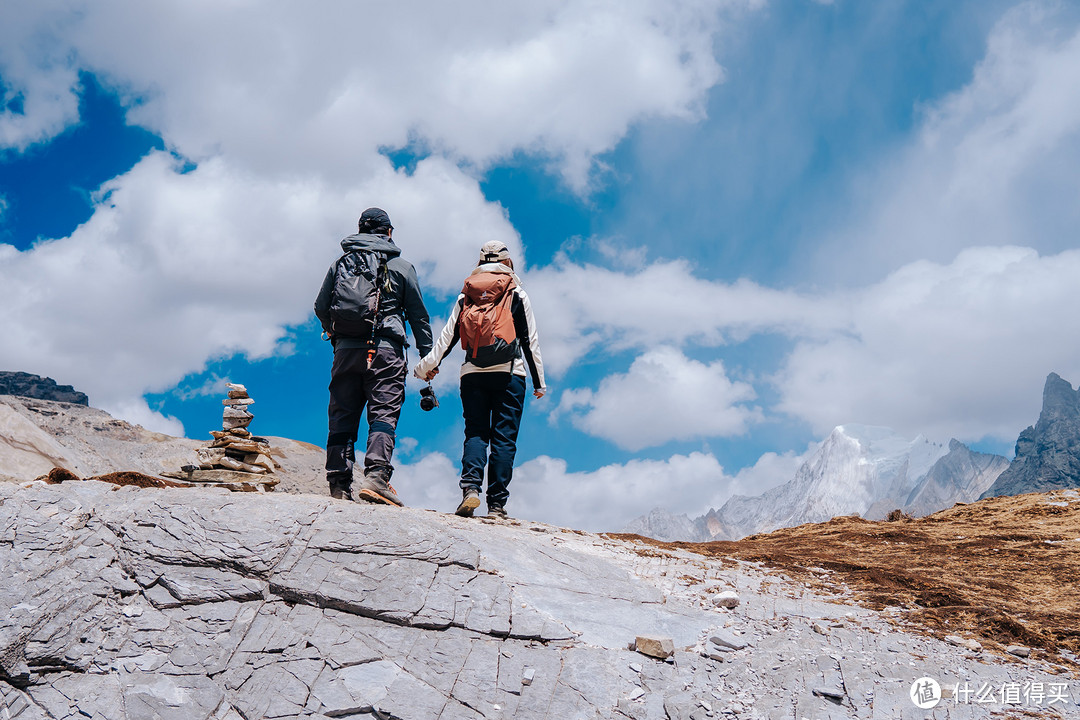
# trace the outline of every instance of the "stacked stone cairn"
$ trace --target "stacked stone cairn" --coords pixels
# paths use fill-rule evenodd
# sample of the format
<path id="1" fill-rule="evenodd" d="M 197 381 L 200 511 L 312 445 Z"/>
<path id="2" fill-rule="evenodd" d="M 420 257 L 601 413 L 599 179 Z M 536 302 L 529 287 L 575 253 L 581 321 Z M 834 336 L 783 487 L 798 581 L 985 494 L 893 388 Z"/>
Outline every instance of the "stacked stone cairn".
<path id="1" fill-rule="evenodd" d="M 267 439 L 253 435 L 248 428 L 254 417 L 249 408 L 255 402 L 249 395 L 245 386 L 239 384 L 227 383 L 228 396 L 223 402 L 222 430 L 210 432 L 214 439 L 209 446 L 195 450 L 199 464 L 184 466 L 181 473 L 165 475 L 195 483 L 212 483 L 238 490 L 270 491 L 280 481 L 271 475 L 280 467 L 272 458 L 273 449 Z"/>

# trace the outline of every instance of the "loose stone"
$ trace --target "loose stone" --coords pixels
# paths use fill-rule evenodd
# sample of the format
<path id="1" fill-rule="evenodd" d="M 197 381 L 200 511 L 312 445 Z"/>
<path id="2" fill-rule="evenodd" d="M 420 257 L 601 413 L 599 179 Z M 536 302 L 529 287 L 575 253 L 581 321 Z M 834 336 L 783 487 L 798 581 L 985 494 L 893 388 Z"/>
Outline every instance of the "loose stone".
<path id="1" fill-rule="evenodd" d="M 718 633 L 710 637 L 710 641 L 722 650 L 740 650 L 747 647 L 747 643 L 734 634 L 724 631 L 719 631 Z"/>
<path id="2" fill-rule="evenodd" d="M 953 635 L 945 636 L 946 641 L 954 645 L 965 648 L 973 652 L 979 652 L 982 648 L 981 644 L 972 639 L 968 639 Z"/>
<path id="3" fill-rule="evenodd" d="M 642 636 L 637 636 L 634 644 L 637 651 L 648 656 L 660 659 L 665 659 L 671 656 L 674 652 L 674 646 L 672 638 L 657 636 L 646 635 Z"/>
<path id="4" fill-rule="evenodd" d="M 837 688 L 821 686 L 817 686 L 813 688 L 812 693 L 817 696 L 825 697 L 838 702 L 843 700 L 846 697 L 844 691 Z"/>
<path id="5" fill-rule="evenodd" d="M 711 600 L 714 606 L 727 608 L 731 609 L 736 607 L 740 604 L 741 600 L 738 594 L 730 590 L 725 590 L 713 596 Z"/>

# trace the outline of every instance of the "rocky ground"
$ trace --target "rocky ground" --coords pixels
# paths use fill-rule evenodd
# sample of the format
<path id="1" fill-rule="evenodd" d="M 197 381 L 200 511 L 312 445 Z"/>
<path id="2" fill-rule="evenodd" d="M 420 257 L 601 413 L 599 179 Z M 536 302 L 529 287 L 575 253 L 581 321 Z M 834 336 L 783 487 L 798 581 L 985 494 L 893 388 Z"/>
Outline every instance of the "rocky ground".
<path id="1" fill-rule="evenodd" d="M 1079 718 L 1076 577 L 1080 562 L 1080 494 L 1067 492 L 982 501 L 917 520 L 875 523 L 847 517 L 727 543 L 671 545 L 625 536 L 599 536 L 522 520 L 498 521 L 337 501 L 324 497 L 320 448 L 274 437 L 281 482 L 274 493 L 232 493 L 219 488 L 162 488 L 149 478 L 188 462 L 202 442 L 155 434 L 81 405 L 2 396 L 0 400 L 0 477 L 0 531 L 0 720 L 58 718 L 253 720 L 257 718 L 785 718 Z M 55 467 L 106 481 L 82 481 L 55 470 L 60 485 L 31 480 Z M 936 707 L 919 708 L 910 695 L 935 688 L 941 688 Z M 655 644 L 665 659 L 629 649 L 641 635 L 640 648 Z"/>
<path id="2" fill-rule="evenodd" d="M 1076 669 L 1080 648 L 1080 491 L 1068 490 L 993 498 L 954 507 L 920 519 L 900 518 L 892 522 L 870 522 L 855 516 L 835 518 L 831 522 L 788 528 L 731 542 L 673 545 L 713 558 L 757 561 L 821 590 L 847 593 L 869 607 L 887 611 L 910 626 L 924 628 L 938 636 L 957 635 L 978 642 L 990 652 L 1005 653 L 1009 647 L 1029 648 L 1033 656 Z"/>
<path id="3" fill-rule="evenodd" d="M 1025 659 L 954 644 L 900 625 L 895 615 L 855 604 L 855 589 L 830 594 L 758 563 L 605 537 L 518 520 L 499 522 L 296 495 L 237 493 L 216 489 L 143 489 L 90 481 L 0 483 L 0 608 L 0 717 L 29 718 L 429 718 L 861 718 L 1078 717 L 1080 690 L 1071 666 L 1046 650 Z M 937 680 L 947 696 L 935 708 L 919 709 L 909 696 L 914 683 L 925 676 Z M 675 653 L 665 661 L 627 649 L 639 634 L 669 638 Z"/>

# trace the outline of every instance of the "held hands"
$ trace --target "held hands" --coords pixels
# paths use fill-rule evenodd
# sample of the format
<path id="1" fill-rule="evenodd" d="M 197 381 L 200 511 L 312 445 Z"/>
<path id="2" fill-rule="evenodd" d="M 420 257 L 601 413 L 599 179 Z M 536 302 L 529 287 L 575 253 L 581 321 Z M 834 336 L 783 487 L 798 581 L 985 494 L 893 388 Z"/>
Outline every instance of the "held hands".
<path id="1" fill-rule="evenodd" d="M 533 394 L 536 399 L 540 399 L 544 396 L 546 391 L 543 389 L 538 389 L 534 390 Z"/>
<path id="2" fill-rule="evenodd" d="M 429 382 L 437 375 L 439 371 L 437 367 L 425 374 L 422 374 L 419 369 L 420 367 L 418 364 L 413 371 L 413 375 L 419 379 Z"/>

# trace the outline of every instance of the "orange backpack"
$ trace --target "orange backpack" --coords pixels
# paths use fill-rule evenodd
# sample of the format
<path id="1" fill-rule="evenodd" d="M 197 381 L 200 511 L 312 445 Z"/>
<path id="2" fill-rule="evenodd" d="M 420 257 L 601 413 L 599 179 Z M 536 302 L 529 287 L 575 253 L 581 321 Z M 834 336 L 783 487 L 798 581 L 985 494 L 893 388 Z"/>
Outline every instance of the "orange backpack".
<path id="1" fill-rule="evenodd" d="M 459 319 L 459 330 L 462 346 L 470 363 L 479 367 L 487 367 L 512 361 L 519 356 L 519 345 L 512 315 L 513 290 L 515 286 L 513 277 L 505 273 L 483 272 L 468 276 L 463 286 L 464 302 Z"/>

